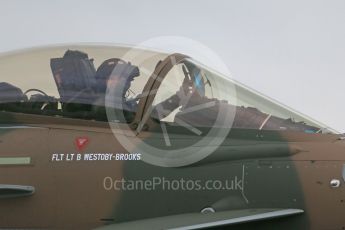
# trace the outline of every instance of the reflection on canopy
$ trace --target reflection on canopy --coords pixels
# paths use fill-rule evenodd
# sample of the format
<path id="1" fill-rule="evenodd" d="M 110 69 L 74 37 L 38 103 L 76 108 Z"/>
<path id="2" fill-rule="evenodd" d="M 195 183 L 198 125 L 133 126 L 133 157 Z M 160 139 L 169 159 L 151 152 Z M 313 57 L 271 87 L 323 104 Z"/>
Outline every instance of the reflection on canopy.
<path id="1" fill-rule="evenodd" d="M 154 107 L 152 117 L 163 122 L 180 124 L 189 125 L 195 127 L 223 127 L 223 124 L 217 124 L 216 119 L 220 110 L 229 112 L 226 114 L 233 114 L 234 118 L 230 128 L 265 130 L 279 130 L 283 131 L 287 130 L 308 133 L 315 133 L 330 132 L 324 126 L 277 103 L 231 80 L 191 59 L 187 59 L 174 66 L 167 75 L 161 84 L 153 103 Z"/>

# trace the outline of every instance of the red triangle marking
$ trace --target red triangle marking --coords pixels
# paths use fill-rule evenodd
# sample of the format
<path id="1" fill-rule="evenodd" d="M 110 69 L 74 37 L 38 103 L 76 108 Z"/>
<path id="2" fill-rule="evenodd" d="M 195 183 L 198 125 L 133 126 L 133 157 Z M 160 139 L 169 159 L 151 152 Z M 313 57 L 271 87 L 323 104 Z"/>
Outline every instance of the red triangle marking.
<path id="1" fill-rule="evenodd" d="M 76 138 L 75 142 L 76 146 L 79 151 L 81 150 L 88 144 L 89 140 L 87 137 L 79 137 L 77 138 Z"/>

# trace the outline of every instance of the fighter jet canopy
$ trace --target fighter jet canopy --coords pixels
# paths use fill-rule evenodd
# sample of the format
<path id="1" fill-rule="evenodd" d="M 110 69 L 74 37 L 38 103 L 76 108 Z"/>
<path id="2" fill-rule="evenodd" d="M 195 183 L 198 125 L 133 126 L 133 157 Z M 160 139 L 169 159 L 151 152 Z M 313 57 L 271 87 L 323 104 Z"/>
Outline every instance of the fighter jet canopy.
<path id="1" fill-rule="evenodd" d="M 237 129 L 245 129 L 291 131 L 307 133 L 323 133 L 332 132 L 326 126 L 290 109 L 263 95 L 198 62 L 192 58 L 181 54 L 170 54 L 139 48 L 116 46 L 104 46 L 72 45 L 31 49 L 4 54 L 0 58 L 0 111 L 7 113 L 16 113 L 83 120 L 109 121 L 106 110 L 110 107 L 123 115 L 112 117 L 111 122 L 130 123 L 143 120 L 146 114 L 150 114 L 149 119 L 159 122 L 164 122 L 178 125 L 184 123 L 192 126 L 203 127 L 219 126 Z"/>

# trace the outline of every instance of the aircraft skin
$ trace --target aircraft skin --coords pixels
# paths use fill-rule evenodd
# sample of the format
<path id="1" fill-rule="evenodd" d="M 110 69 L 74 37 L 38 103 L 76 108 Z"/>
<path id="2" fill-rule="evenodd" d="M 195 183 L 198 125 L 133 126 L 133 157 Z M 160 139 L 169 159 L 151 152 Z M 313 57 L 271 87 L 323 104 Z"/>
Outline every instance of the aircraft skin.
<path id="1" fill-rule="evenodd" d="M 125 148 L 118 135 L 123 135 L 138 142 L 166 148 L 159 123 L 149 120 L 145 122 L 145 113 L 149 110 L 161 83 L 160 78 L 164 78 L 174 64 L 170 62 L 172 56 L 179 62 L 185 59 L 184 55 L 172 54 L 157 65 L 153 76 L 144 87 L 146 91 L 152 92 L 139 101 L 138 109 L 131 124 L 117 124 L 123 133 L 114 136 L 114 128 L 107 122 L 0 110 L 0 229 L 95 229 L 196 229 L 212 228 L 227 229 L 345 229 L 345 193 L 344 189 L 345 171 L 345 142 L 341 135 L 333 133 L 313 133 L 284 130 L 275 130 L 232 128 L 220 145 L 210 154 L 202 159 L 190 164 L 178 166 L 164 166 L 152 164 L 142 160 L 85 160 L 85 155 L 92 153 L 112 154 L 121 153 L 134 153 L 141 150 Z M 157 177 L 161 179 L 198 181 L 203 184 L 210 180 L 225 181 L 229 179 L 235 181 L 229 189 L 212 189 L 172 190 L 162 188 L 133 190 L 115 189 L 114 181 L 123 179 L 137 181 L 151 180 Z M 189 132 L 176 127 L 168 126 L 167 131 L 171 134 L 171 141 L 178 145 L 185 146 L 193 145 L 197 138 Z M 126 136 L 126 132 L 135 132 L 143 122 L 146 126 L 133 136 Z M 83 160 L 75 160 L 79 153 Z M 12 160 L 19 160 L 14 163 L 5 163 Z M 209 148 L 201 144 L 199 148 Z M 212 211 L 202 212 L 206 208 Z"/>

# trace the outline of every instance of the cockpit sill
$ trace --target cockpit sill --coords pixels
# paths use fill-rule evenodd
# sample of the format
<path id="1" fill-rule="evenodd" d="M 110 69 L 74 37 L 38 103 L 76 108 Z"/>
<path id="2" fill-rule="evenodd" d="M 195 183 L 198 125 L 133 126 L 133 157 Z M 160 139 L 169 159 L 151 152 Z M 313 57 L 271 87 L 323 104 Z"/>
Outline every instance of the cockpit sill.
<path id="1" fill-rule="evenodd" d="M 76 130 L 100 133 L 105 133 L 112 134 L 115 130 L 111 130 L 110 123 L 98 121 L 58 117 L 49 117 L 41 115 L 35 115 L 0 111 L 0 127 L 8 129 L 12 127 L 18 128 L 22 127 L 45 128 L 49 128 L 71 130 Z M 334 142 L 338 140 L 344 140 L 344 135 L 340 134 L 335 134 L 327 133 L 329 134 L 315 133 L 304 133 L 293 131 L 262 130 L 249 129 L 230 128 L 228 137 L 221 146 L 232 146 L 235 144 L 230 140 L 241 140 L 246 141 L 240 145 L 248 145 L 247 141 L 255 141 L 252 143 L 279 142 Z M 151 132 L 151 138 L 163 138 L 160 132 L 153 129 L 145 130 L 138 134 L 131 124 L 117 124 L 122 128 L 121 133 L 128 133 L 129 136 L 138 135 L 147 135 L 144 133 Z M 179 138 L 185 138 L 189 136 L 188 132 L 184 132 L 184 135 Z M 235 145 L 239 145 L 237 141 Z"/>

